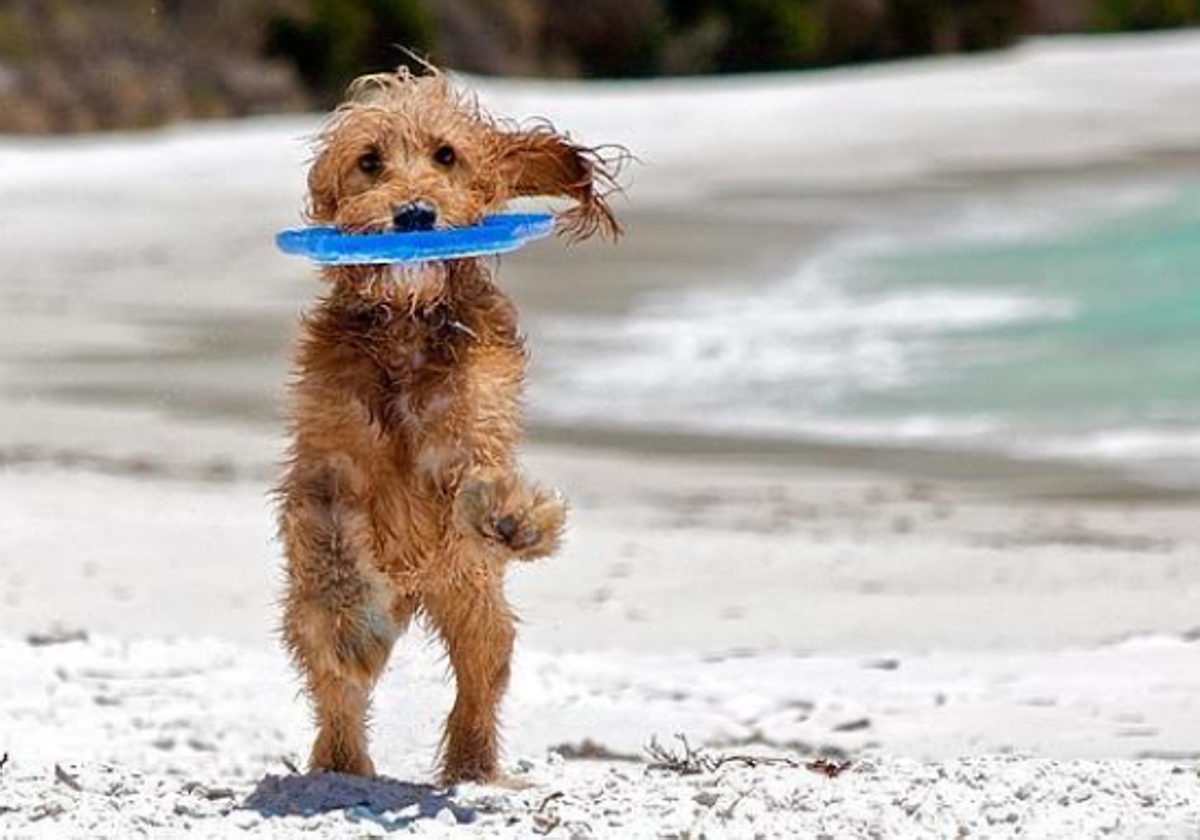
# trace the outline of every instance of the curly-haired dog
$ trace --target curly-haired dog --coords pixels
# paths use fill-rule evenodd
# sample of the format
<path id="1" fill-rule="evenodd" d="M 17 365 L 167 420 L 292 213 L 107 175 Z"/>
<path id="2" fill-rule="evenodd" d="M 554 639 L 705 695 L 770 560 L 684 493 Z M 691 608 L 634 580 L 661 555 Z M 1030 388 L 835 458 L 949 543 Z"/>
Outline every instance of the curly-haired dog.
<path id="1" fill-rule="evenodd" d="M 554 553 L 564 525 L 565 507 L 559 496 L 521 479 L 515 458 L 522 431 L 520 400 L 526 359 L 515 311 L 480 259 L 459 259 L 407 267 L 356 265 L 324 269 L 329 289 L 303 323 L 292 395 L 293 443 L 289 467 L 280 488 L 280 527 L 287 558 L 284 637 L 312 697 L 318 728 L 309 768 L 372 775 L 366 732 L 369 696 L 396 640 L 415 616 L 423 615 L 444 641 L 456 677 L 457 697 L 442 739 L 442 781 L 490 781 L 498 775 L 497 708 L 508 681 L 515 619 L 502 591 L 505 568 L 510 558 L 533 559 Z M 359 78 L 323 130 L 309 175 L 308 218 L 350 231 L 409 230 L 472 224 L 520 196 L 558 196 L 571 201 L 560 217 L 560 229 L 577 237 L 620 232 L 604 196 L 614 173 L 597 151 L 573 144 L 544 124 L 524 129 L 492 120 L 437 73 L 418 77 L 403 71 Z"/>

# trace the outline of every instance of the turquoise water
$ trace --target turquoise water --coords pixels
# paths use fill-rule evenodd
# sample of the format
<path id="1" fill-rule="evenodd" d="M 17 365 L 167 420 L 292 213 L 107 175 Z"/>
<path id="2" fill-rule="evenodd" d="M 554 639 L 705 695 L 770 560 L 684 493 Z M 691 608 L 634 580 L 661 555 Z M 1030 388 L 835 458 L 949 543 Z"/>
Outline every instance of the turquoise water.
<path id="1" fill-rule="evenodd" d="M 861 293 L 890 287 L 916 291 L 924 288 L 998 290 L 1042 300 L 1055 317 L 1010 322 L 946 337 L 937 351 L 942 355 L 941 371 L 905 388 L 863 396 L 847 404 L 866 413 L 884 415 L 917 411 L 951 415 L 1005 416 L 1016 426 L 1044 426 L 1070 431 L 1116 426 L 1175 423 L 1200 428 L 1200 188 L 1191 189 L 1172 203 L 1130 217 L 1043 240 L 999 245 L 976 244 L 930 249 L 873 261 L 863 267 Z"/>
<path id="2" fill-rule="evenodd" d="M 694 431 L 758 438 L 854 441 L 988 450 L 1017 456 L 1107 462 L 1168 483 L 1200 484 L 1200 190 L 1200 185 L 1154 190 L 1143 200 L 1122 202 L 1119 191 L 1095 188 L 1096 205 L 1073 206 L 1048 188 L 1044 204 L 990 197 L 983 201 L 990 224 L 976 225 L 948 210 L 935 219 L 883 229 L 867 227 L 799 255 L 794 270 L 775 278 L 745 277 L 725 287 L 649 298 L 628 318 L 573 322 L 545 339 L 551 350 L 543 378 L 552 399 L 536 401 L 535 412 L 545 419 L 668 431 Z"/>

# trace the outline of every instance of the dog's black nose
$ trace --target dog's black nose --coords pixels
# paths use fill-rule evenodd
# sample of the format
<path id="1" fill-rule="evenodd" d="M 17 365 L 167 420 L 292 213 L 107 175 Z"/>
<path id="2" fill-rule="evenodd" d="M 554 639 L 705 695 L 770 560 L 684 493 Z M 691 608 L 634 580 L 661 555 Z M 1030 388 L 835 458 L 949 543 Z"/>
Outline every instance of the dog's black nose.
<path id="1" fill-rule="evenodd" d="M 399 232 L 424 231 L 432 230 L 437 220 L 437 210 L 431 203 L 421 200 L 417 200 L 395 207 L 393 214 L 394 229 Z"/>

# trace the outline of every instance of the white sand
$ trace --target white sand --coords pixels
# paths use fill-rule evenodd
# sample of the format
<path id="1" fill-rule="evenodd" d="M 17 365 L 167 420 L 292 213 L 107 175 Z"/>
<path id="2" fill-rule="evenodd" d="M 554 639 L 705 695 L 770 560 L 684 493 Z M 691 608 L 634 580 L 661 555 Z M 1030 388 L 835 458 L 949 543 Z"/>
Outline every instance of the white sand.
<path id="1" fill-rule="evenodd" d="M 514 570 L 514 599 L 527 619 L 506 710 L 507 766 L 536 785 L 518 793 L 470 788 L 447 794 L 428 787 L 437 736 L 453 695 L 435 646 L 418 634 L 403 644 L 377 695 L 374 751 L 384 782 L 289 778 L 284 759 L 300 764 L 312 734 L 292 673 L 270 635 L 276 554 L 263 484 L 184 481 L 14 467 L 0 473 L 0 574 L 7 600 L 0 615 L 0 750 L 10 757 L 0 776 L 0 832 L 7 836 L 78 834 L 116 838 L 167 831 L 354 836 L 390 829 L 519 837 L 546 828 L 555 836 L 773 836 L 952 836 L 961 826 L 975 836 L 1194 836 L 1200 805 L 1193 755 L 1200 755 L 1200 649 L 1186 637 L 1197 585 L 1190 511 L 1155 505 L 1001 505 L 946 488 L 837 474 L 789 482 L 775 472 L 544 453 L 533 459 L 538 473 L 572 489 L 578 505 L 568 549 L 552 562 Z M 715 755 L 767 755 L 801 765 L 819 753 L 853 756 L 855 769 L 833 780 L 796 766 L 726 767 L 694 776 L 649 772 L 641 761 L 652 738 L 670 744 L 676 732 Z M 22 636 L 55 628 L 104 633 L 88 641 L 32 646 Z M 554 752 L 591 743 L 621 759 L 562 762 Z M 801 493 L 813 508 L 799 521 L 772 512 Z M 82 786 L 55 779 L 56 763 Z"/>
<path id="2" fill-rule="evenodd" d="M 513 568 L 510 586 L 526 620 L 525 641 L 547 651 L 607 650 L 718 655 L 744 650 L 787 654 L 1046 649 L 1104 644 L 1141 634 L 1181 634 L 1199 625 L 1200 571 L 1194 562 L 1198 543 L 1190 501 L 1007 499 L 987 487 L 970 491 L 949 485 L 782 466 L 709 466 L 683 459 L 589 454 L 539 448 L 527 459 L 531 475 L 566 490 L 574 507 L 565 550 L 550 562 Z M 119 636 L 217 635 L 255 646 L 271 646 L 278 553 L 266 482 L 198 481 L 160 476 L 153 461 L 142 478 L 28 466 L 0 470 L 0 582 L 4 583 L 0 631 L 21 635 L 59 623 Z"/>
<path id="3" fill-rule="evenodd" d="M 911 681 L 907 663 L 897 670 L 863 669 L 844 662 L 659 663 L 522 654 L 510 702 L 513 775 L 533 786 L 521 791 L 470 787 L 446 792 L 427 785 L 435 720 L 449 700 L 429 655 L 405 656 L 379 696 L 377 754 L 385 778 L 371 782 L 330 775 L 307 779 L 286 769 L 306 743 L 305 715 L 292 698 L 293 684 L 279 657 L 214 641 L 120 643 L 105 639 L 34 648 L 19 642 L 0 642 L 0 661 L 6 676 L 0 699 L 0 721 L 8 762 L 0 772 L 0 832 L 5 836 L 123 837 L 166 834 L 286 836 L 305 831 L 326 837 L 377 836 L 396 829 L 424 835 L 661 837 L 666 836 L 829 837 L 1194 837 L 1200 814 L 1200 784 L 1192 762 L 1054 759 L 996 755 L 928 762 L 898 758 L 882 747 L 858 755 L 845 773 L 832 779 L 808 769 L 809 749 L 768 745 L 771 738 L 806 734 L 804 720 L 826 718 L 808 731 L 830 733 L 826 704 L 852 729 L 870 703 L 838 701 L 838 683 L 874 683 L 879 715 L 920 727 L 927 740 L 966 724 L 988 739 L 998 732 L 1020 732 L 1032 718 L 1058 716 L 1062 724 L 1117 705 L 1087 673 L 1157 674 L 1141 698 L 1138 715 L 1197 696 L 1196 684 L 1165 686 L 1162 675 L 1195 670 L 1193 646 L 1164 640 L 1063 657 L 1030 657 L 971 665 L 959 658 L 955 678 L 944 673 L 923 689 L 945 691 L 913 702 L 933 663 L 918 662 Z M 607 747 L 658 728 L 664 745 L 684 756 L 668 729 L 688 730 L 696 744 L 712 729 L 756 734 L 747 744 L 703 753 L 728 763 L 690 776 L 625 760 L 565 760 L 549 746 L 582 744 L 581 733 Z M 786 701 L 756 691 L 763 668 L 772 683 L 794 677 L 808 689 Z M 788 762 L 748 768 L 739 756 L 786 758 Z M 1002 672 L 1008 666 L 1021 671 L 1015 693 Z M 1068 715 L 1053 709 L 1054 694 L 1076 708 Z M 1000 698 L 1032 689 L 1019 703 Z"/>

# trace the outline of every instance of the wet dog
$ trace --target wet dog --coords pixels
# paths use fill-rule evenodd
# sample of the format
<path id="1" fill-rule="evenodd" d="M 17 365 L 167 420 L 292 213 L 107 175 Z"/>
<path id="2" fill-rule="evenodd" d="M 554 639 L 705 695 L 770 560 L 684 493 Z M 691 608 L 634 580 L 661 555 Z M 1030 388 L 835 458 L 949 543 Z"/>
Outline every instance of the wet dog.
<path id="1" fill-rule="evenodd" d="M 292 444 L 288 469 L 279 489 L 280 531 L 287 559 L 283 633 L 313 703 L 318 730 L 309 768 L 372 776 L 366 729 L 370 695 L 397 639 L 415 618 L 422 617 L 445 642 L 458 693 L 441 742 L 442 782 L 493 781 L 498 777 L 497 709 L 508 682 L 515 633 L 513 613 L 502 590 L 507 563 L 552 555 L 561 539 L 566 511 L 561 497 L 524 479 L 515 460 L 522 433 L 521 397 L 526 356 L 514 306 L 496 285 L 483 259 L 457 259 L 405 267 L 358 265 L 324 268 L 328 290 L 303 322 L 291 396 Z M 524 128 L 494 120 L 437 72 L 418 77 L 404 71 L 360 77 L 322 131 L 308 178 L 308 217 L 350 232 L 420 230 L 473 224 L 521 196 L 566 198 L 558 223 L 567 236 L 618 235 L 620 230 L 607 202 L 617 161 L 571 142 L 544 123 Z"/>

